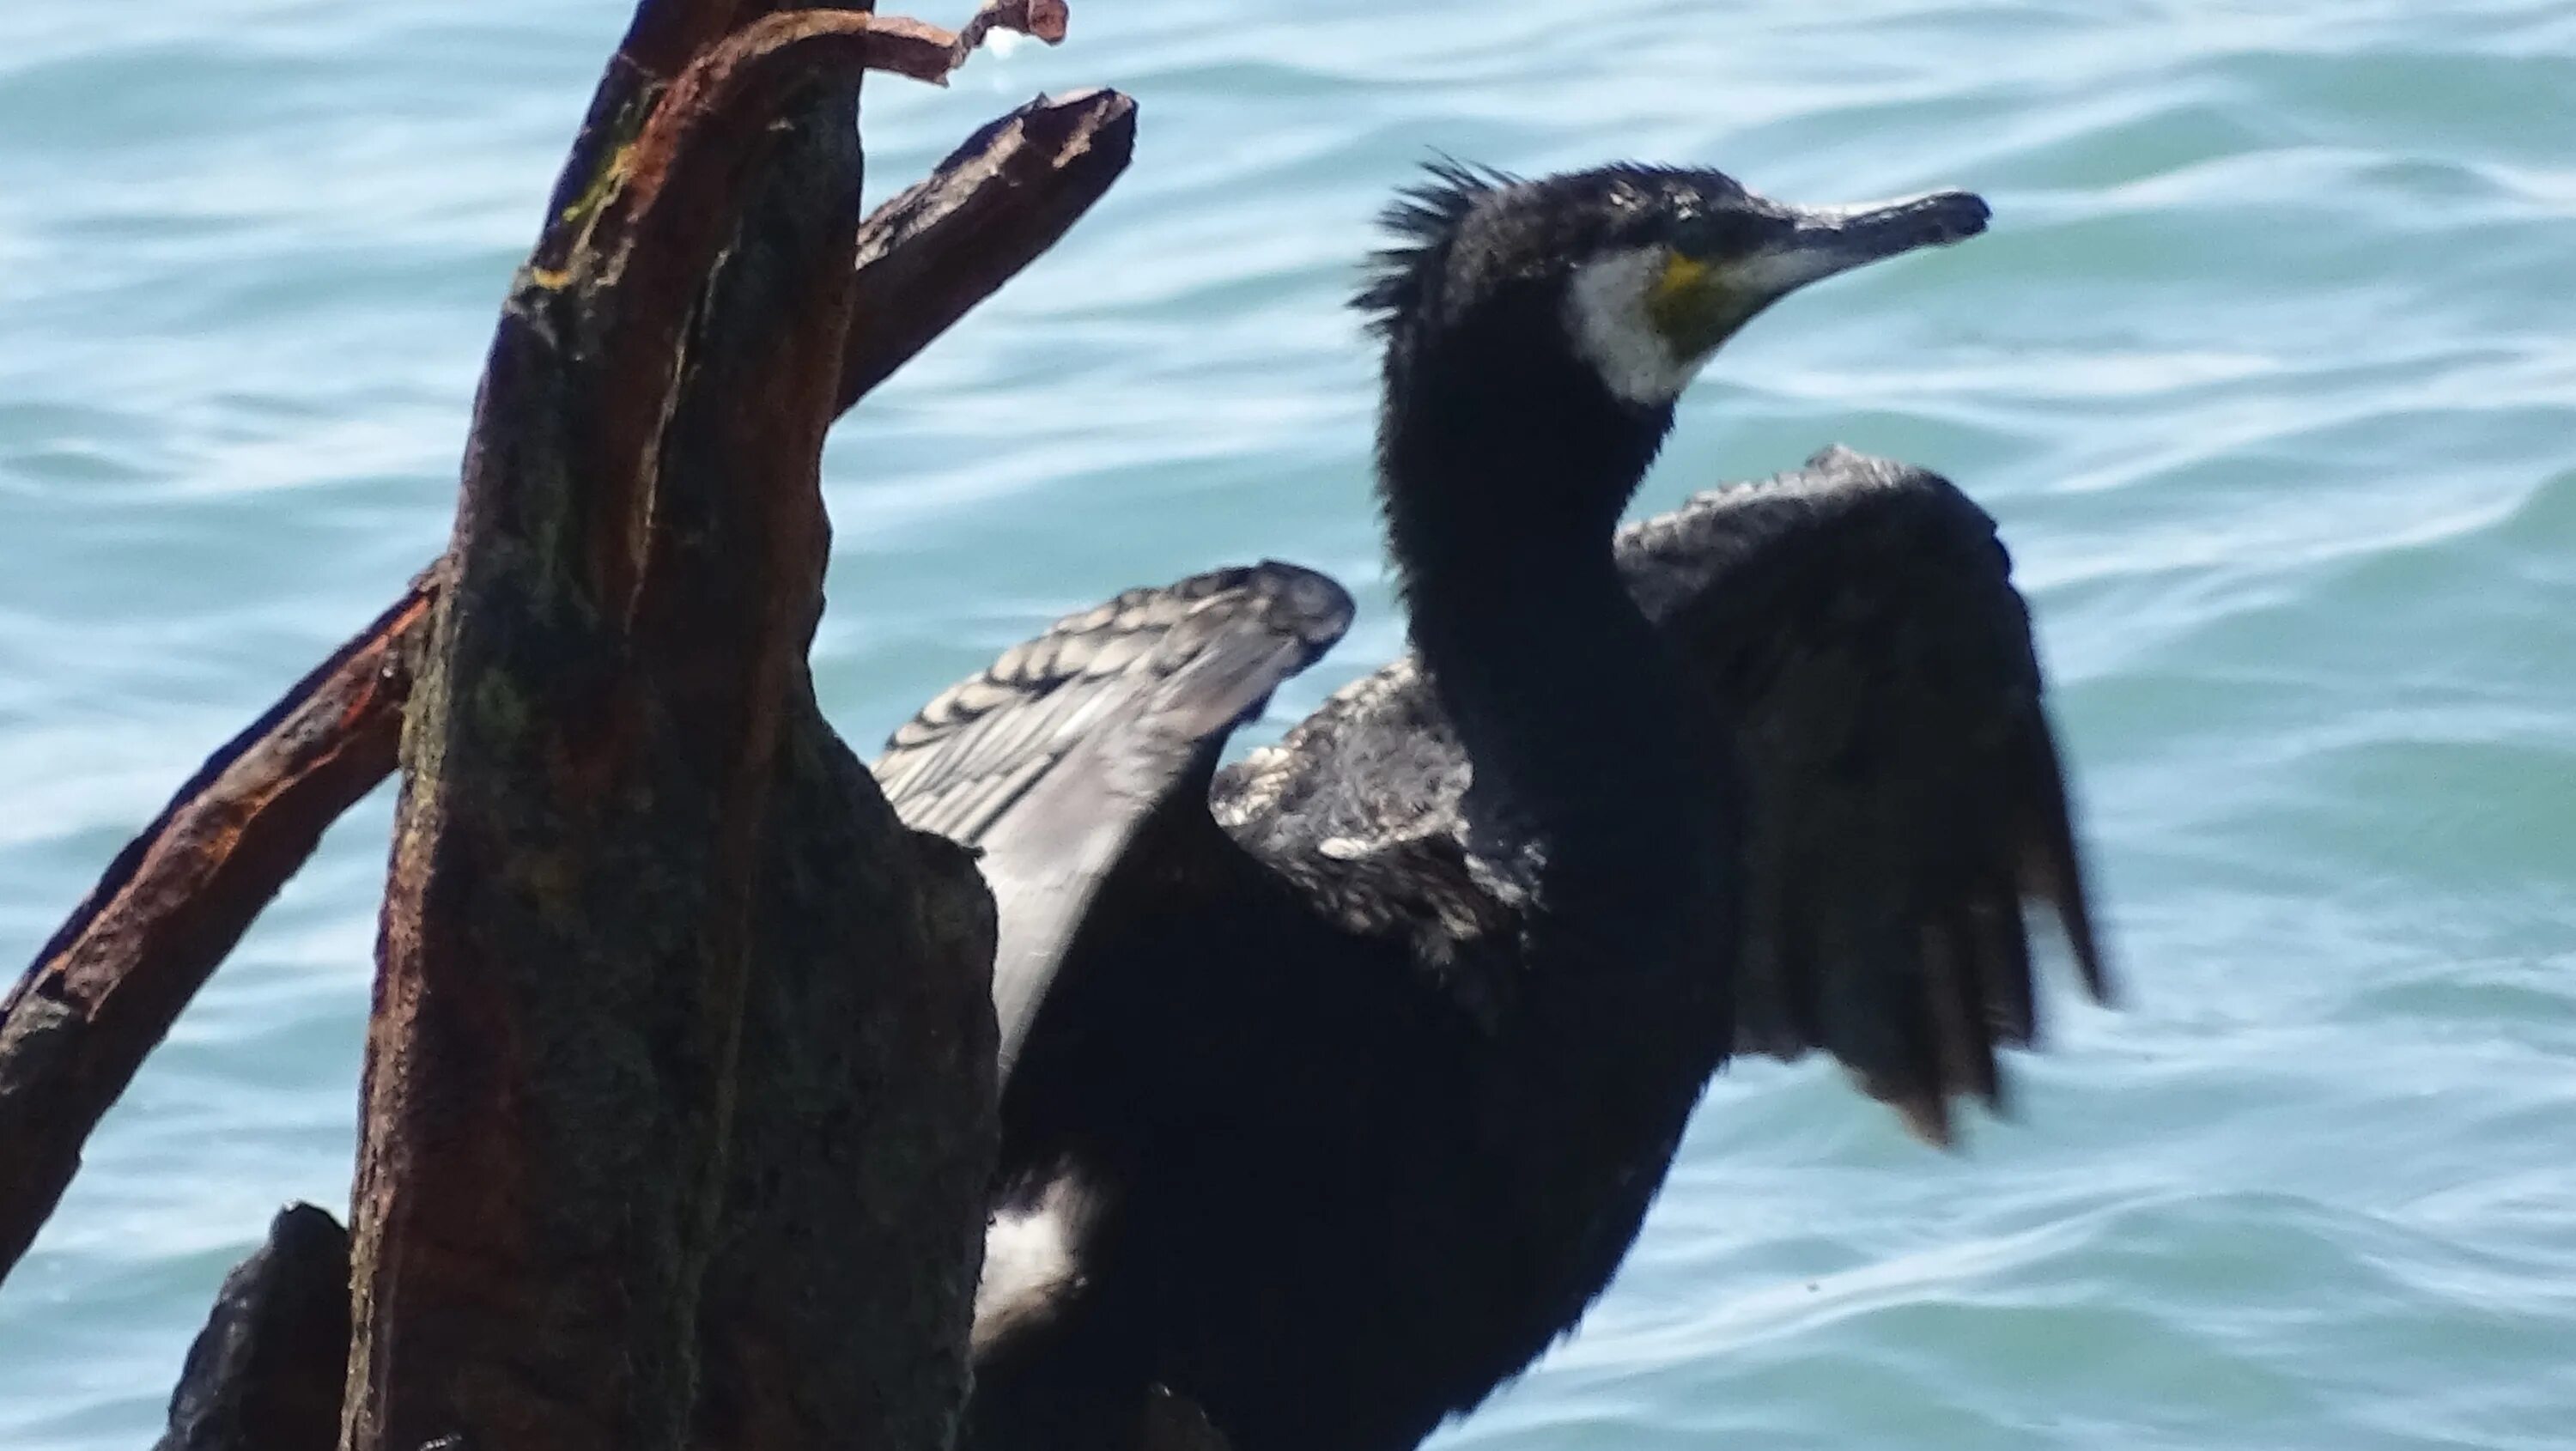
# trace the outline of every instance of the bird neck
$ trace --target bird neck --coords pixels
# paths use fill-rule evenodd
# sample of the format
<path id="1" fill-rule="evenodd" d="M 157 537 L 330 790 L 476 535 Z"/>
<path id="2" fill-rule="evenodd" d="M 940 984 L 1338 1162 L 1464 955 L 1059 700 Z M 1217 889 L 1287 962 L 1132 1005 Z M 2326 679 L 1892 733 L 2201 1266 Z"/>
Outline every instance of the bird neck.
<path id="1" fill-rule="evenodd" d="M 1391 547 L 1411 608 L 1413 638 L 1424 669 L 1470 761 L 1469 828 L 1480 857 L 1526 861 L 1559 899 L 1608 891 L 1623 901 L 1671 887 L 1654 879 L 1702 860 L 1710 801 L 1696 799 L 1707 766 L 1691 746 L 1700 729 L 1683 676 L 1620 578 L 1613 545 L 1618 518 L 1670 427 L 1670 409 L 1642 411 L 1613 399 L 1592 371 L 1570 357 L 1535 355 L 1524 345 L 1470 341 L 1461 367 L 1391 364 L 1389 401 L 1380 431 L 1381 484 Z"/>

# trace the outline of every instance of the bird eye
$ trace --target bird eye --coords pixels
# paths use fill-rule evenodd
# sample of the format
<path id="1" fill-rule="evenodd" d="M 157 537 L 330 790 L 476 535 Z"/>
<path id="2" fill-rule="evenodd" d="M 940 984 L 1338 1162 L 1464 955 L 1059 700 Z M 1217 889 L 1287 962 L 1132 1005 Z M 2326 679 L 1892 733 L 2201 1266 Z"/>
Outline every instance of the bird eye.
<path id="1" fill-rule="evenodd" d="M 1734 209 L 1693 215 L 1679 220 L 1670 236 L 1670 245 L 1681 255 L 1703 261 L 1736 257 L 1757 249 L 1770 229 L 1770 220 Z"/>

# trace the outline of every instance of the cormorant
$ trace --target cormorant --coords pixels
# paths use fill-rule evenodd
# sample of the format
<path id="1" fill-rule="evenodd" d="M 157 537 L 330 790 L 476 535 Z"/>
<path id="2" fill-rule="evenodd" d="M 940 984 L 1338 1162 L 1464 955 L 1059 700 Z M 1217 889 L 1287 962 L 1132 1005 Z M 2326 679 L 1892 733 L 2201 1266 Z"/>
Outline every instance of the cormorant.
<path id="1" fill-rule="evenodd" d="M 1857 265 L 1981 232 L 1986 204 L 1958 191 L 1858 209 L 1784 207 L 1713 171 L 1619 166 L 1529 182 L 1444 164 L 1386 215 L 1397 236 L 1358 300 L 1385 341 L 1379 491 L 1415 653 L 1343 690 L 1278 744 L 1218 772 L 1224 738 L 1346 630 L 1352 602 L 1329 578 L 1275 561 L 1128 592 L 1013 649 L 896 732 L 876 772 L 906 821 L 976 847 L 999 904 L 1004 1157 L 977 1311 L 967 1445 L 981 1451 L 1226 1444 L 1238 1451 L 1397 1451 L 1482 1399 L 1576 1323 L 1627 1252 L 1703 1087 L 1732 1052 L 1828 1051 L 1929 1140 L 1946 1141 L 1953 1096 L 2001 1100 L 1995 1050 L 2037 1034 L 2023 899 L 2053 911 L 2095 996 L 2104 990 L 2026 614 L 1990 518 L 1940 478 L 1837 450 L 1774 482 L 1714 493 L 1623 531 L 1617 521 L 1671 425 L 1676 396 L 1717 346 L 1783 294 Z"/>

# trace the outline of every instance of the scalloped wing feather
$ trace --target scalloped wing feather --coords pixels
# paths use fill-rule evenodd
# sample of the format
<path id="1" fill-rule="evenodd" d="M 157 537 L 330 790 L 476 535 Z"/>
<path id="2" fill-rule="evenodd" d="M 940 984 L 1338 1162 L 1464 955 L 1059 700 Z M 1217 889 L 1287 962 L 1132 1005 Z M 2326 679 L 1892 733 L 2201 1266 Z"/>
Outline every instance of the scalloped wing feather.
<path id="1" fill-rule="evenodd" d="M 940 695 L 893 735 L 874 772 L 904 822 L 977 849 L 1001 917 L 994 986 L 1005 1076 L 1096 892 L 1158 806 L 1181 790 L 1202 790 L 1227 734 L 1263 708 L 1275 686 L 1319 657 L 1348 627 L 1353 607 L 1346 592 L 1324 575 L 1289 565 L 1268 563 L 1201 574 L 1163 588 L 1131 590 L 1091 610 L 1067 617 Z"/>

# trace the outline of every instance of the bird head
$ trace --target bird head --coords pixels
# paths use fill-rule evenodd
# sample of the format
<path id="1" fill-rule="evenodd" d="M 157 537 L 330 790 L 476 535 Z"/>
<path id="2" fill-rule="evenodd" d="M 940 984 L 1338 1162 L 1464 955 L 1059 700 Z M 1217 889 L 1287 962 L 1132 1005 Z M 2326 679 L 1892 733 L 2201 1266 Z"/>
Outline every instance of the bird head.
<path id="1" fill-rule="evenodd" d="M 1956 190 L 1861 206 L 1799 207 L 1768 200 L 1717 171 L 1622 165 L 1528 181 L 1444 162 L 1384 215 L 1399 244 L 1381 252 L 1358 302 L 1389 340 L 1389 384 L 1400 385 L 1419 367 L 1465 366 L 1491 376 L 1497 352 L 1549 346 L 1581 363 L 1621 406 L 1652 412 L 1666 411 L 1715 350 L 1770 304 L 1805 285 L 1867 263 L 1978 234 L 1990 216 L 1982 199 Z"/>

